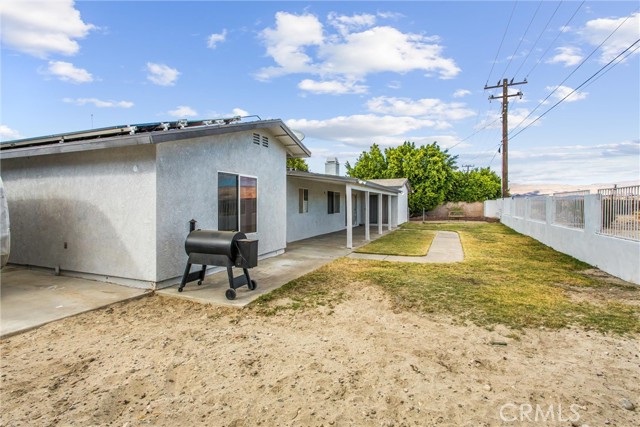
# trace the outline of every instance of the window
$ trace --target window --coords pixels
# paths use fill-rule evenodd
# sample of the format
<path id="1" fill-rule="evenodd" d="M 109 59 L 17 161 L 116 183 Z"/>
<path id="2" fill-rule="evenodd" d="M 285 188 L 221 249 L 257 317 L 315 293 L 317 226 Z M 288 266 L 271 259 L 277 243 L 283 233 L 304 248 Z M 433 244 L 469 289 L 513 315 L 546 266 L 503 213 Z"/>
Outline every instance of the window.
<path id="1" fill-rule="evenodd" d="M 240 212 L 241 216 L 240 231 L 247 233 L 253 233 L 257 231 L 257 179 L 255 178 L 241 176 L 240 179 Z"/>
<path id="2" fill-rule="evenodd" d="M 240 231 L 246 233 L 257 232 L 257 179 L 255 178 L 220 172 L 218 175 L 218 230 L 225 231 Z"/>
<path id="3" fill-rule="evenodd" d="M 329 191 L 327 192 L 328 198 L 328 214 L 340 213 L 340 193 L 338 192 Z"/>
<path id="4" fill-rule="evenodd" d="M 308 189 L 301 189 L 303 188 L 299 189 L 299 213 L 308 213 Z"/>

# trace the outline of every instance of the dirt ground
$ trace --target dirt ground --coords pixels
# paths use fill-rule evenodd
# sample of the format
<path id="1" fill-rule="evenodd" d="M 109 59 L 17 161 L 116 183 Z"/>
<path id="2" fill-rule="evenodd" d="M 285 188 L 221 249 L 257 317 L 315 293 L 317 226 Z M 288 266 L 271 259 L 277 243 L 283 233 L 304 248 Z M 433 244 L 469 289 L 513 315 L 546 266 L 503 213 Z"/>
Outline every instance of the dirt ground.
<path id="1" fill-rule="evenodd" d="M 227 309 L 155 295 L 57 322 L 1 341 L 1 426 L 10 426 L 326 426 L 508 426 L 513 425 L 640 426 L 640 347 L 638 337 L 609 336 L 574 329 L 513 331 L 503 328 L 489 330 L 471 325 L 460 325 L 448 318 L 413 312 L 395 312 L 384 294 L 379 289 L 351 287 L 345 300 L 335 307 L 284 312 L 269 317 L 250 309 Z"/>

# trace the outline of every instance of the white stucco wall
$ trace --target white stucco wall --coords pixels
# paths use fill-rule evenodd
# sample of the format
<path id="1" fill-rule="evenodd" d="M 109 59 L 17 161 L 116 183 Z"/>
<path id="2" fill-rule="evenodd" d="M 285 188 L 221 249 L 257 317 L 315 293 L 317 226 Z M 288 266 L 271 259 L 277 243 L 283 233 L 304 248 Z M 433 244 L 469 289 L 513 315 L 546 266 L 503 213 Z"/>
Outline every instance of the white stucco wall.
<path id="1" fill-rule="evenodd" d="M 287 229 L 286 241 L 290 242 L 345 229 L 345 219 L 346 199 L 345 186 L 337 184 L 307 180 L 289 176 L 287 180 L 287 193 L 286 207 Z M 339 192 L 341 200 L 340 213 L 328 214 L 327 191 Z M 299 214 L 299 204 L 298 191 L 301 187 L 308 189 L 308 213 Z"/>
<path id="2" fill-rule="evenodd" d="M 254 132 L 269 137 L 269 148 L 252 143 L 253 132 L 246 132 L 205 137 L 159 144 L 157 158 L 157 282 L 179 278 L 183 273 L 187 259 L 184 249 L 184 242 L 189 230 L 189 219 L 198 220 L 196 228 L 218 230 L 218 171 L 257 177 L 258 195 L 257 232 L 247 236 L 259 240 L 259 254 L 263 256 L 282 252 L 286 246 L 286 151 L 267 129 Z"/>
<path id="3" fill-rule="evenodd" d="M 156 278 L 155 226 L 156 222 L 155 195 L 155 146 L 146 145 L 101 150 L 8 159 L 1 159 L 1 173 L 5 186 L 11 219 L 11 263 L 51 268 L 60 267 L 63 272 L 102 275 L 105 280 L 119 282 L 118 278 L 126 278 L 144 282 L 153 282 Z"/>

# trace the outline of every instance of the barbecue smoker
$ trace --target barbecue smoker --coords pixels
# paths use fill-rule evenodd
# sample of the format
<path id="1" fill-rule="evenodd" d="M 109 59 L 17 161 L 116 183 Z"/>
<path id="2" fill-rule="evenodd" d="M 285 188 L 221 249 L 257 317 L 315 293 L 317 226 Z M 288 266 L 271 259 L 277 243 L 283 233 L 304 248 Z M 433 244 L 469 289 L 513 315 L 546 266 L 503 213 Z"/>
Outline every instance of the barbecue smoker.
<path id="1" fill-rule="evenodd" d="M 178 291 L 182 292 L 187 283 L 197 280 L 197 284 L 201 285 L 204 279 L 207 266 L 219 266 L 227 268 L 229 287 L 225 293 L 227 299 L 232 300 L 236 298 L 236 289 L 247 284 L 249 290 L 255 290 L 257 286 L 256 282 L 250 278 L 248 269 L 257 266 L 258 240 L 247 239 L 245 233 L 229 231 L 195 230 L 190 232 L 185 241 L 185 250 L 189 257 L 183 277 Z M 243 275 L 234 278 L 233 266 L 243 269 Z M 191 264 L 198 264 L 203 267 L 198 271 L 191 272 Z"/>

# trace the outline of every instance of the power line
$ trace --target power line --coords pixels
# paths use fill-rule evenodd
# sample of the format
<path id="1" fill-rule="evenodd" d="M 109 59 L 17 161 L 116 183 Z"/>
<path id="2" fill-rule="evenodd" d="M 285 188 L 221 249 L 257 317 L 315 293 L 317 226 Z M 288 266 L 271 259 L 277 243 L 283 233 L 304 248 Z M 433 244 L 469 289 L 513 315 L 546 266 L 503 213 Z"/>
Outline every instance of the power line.
<path id="1" fill-rule="evenodd" d="M 516 1 L 514 4 L 511 14 L 503 35 L 495 57 L 485 85 L 488 85 L 489 80 L 494 69 L 495 65 L 496 62 L 500 52 L 507 33 L 511 22 L 518 2 Z"/>
<path id="2" fill-rule="evenodd" d="M 585 57 L 575 69 L 568 74 L 560 84 L 556 85 L 554 89 L 524 118 L 514 127 L 512 131 L 517 130 L 528 118 L 532 116 L 535 111 L 543 105 L 575 72 L 583 66 L 590 57 L 594 55 L 597 50 L 601 48 L 608 39 L 612 37 L 614 33 L 616 33 L 621 26 L 624 25 L 633 14 L 631 14 L 624 19 L 587 57 Z"/>
<path id="3" fill-rule="evenodd" d="M 589 87 L 590 85 L 594 83 L 609 72 L 612 69 L 617 65 L 625 61 L 628 57 L 632 55 L 640 49 L 640 45 L 636 46 L 633 50 L 629 51 L 626 55 L 617 62 L 612 65 L 608 68 L 602 73 L 595 78 L 586 85 L 585 88 Z"/>
<path id="4" fill-rule="evenodd" d="M 531 26 L 543 2 L 542 0 L 541 0 L 538 5 L 525 31 L 512 55 L 510 57 L 506 67 L 501 76 L 501 80 L 505 76 L 513 59 L 517 53 Z M 515 74 L 514 77 L 516 76 Z"/>
<path id="5" fill-rule="evenodd" d="M 531 70 L 527 73 L 525 78 L 528 78 L 545 56 L 563 31 L 566 28 L 576 15 L 586 0 L 583 0 L 580 4 L 566 23 L 561 28 L 554 39 L 552 41 L 547 48 L 534 65 Z"/>
<path id="6" fill-rule="evenodd" d="M 448 150 L 452 149 L 453 148 L 477 134 L 486 129 L 495 123 L 499 120 L 500 120 L 500 116 L 493 121 L 487 124 L 461 140 L 455 144 L 448 148 Z"/>
<path id="7" fill-rule="evenodd" d="M 520 134 L 531 126 L 540 119 L 551 111 L 561 103 L 572 95 L 576 92 L 583 86 L 593 79 L 602 71 L 610 65 L 619 58 L 629 51 L 634 46 L 639 43 L 640 43 L 640 39 L 637 39 L 633 44 L 629 46 L 623 51 L 592 75 L 586 80 L 564 97 L 557 102 L 542 114 L 515 134 L 511 136 L 511 140 Z M 619 62 L 610 67 L 612 68 L 619 63 Z"/>
<path id="8" fill-rule="evenodd" d="M 562 0 L 561 0 L 556 7 L 556 8 L 550 17 L 531 48 L 528 53 L 524 60 L 514 74 L 514 76 L 517 76 L 522 67 L 525 65 L 529 57 L 534 50 L 542 36 L 545 32 L 552 20 L 556 14 L 562 3 Z"/>

